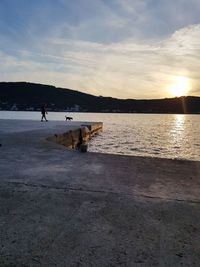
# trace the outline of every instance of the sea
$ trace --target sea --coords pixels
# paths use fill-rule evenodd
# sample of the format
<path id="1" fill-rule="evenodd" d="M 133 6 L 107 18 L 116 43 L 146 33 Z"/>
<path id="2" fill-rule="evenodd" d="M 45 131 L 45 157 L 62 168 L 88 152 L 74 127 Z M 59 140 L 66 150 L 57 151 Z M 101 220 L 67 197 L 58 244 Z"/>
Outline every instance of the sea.
<path id="1" fill-rule="evenodd" d="M 53 120 L 64 121 L 66 115 L 72 117 L 74 121 L 88 121 L 103 122 L 103 131 L 97 135 L 90 141 L 88 151 L 95 152 L 117 154 L 135 156 L 144 156 L 175 159 L 183 159 L 200 161 L 200 140 L 199 136 L 200 132 L 200 115 L 164 114 L 150 114 L 110 113 L 84 113 L 48 112 L 48 120 Z M 17 119 L 40 120 L 41 116 L 40 112 L 4 111 L 0 111 L 0 119 Z"/>

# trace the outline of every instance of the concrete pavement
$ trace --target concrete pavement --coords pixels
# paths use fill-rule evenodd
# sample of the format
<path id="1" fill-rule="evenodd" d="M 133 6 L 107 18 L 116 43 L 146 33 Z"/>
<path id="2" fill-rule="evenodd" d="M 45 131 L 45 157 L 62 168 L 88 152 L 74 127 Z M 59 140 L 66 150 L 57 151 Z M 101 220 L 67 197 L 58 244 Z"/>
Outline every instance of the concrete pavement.
<path id="1" fill-rule="evenodd" d="M 43 122 L 8 120 L 0 120 L 0 184 L 0 266 L 199 266 L 200 258 L 200 162 L 171 160 L 92 153 L 83 153 L 68 150 L 63 146 L 45 140 L 49 135 L 61 133 L 68 127 L 75 128 L 80 124 L 76 122 Z"/>

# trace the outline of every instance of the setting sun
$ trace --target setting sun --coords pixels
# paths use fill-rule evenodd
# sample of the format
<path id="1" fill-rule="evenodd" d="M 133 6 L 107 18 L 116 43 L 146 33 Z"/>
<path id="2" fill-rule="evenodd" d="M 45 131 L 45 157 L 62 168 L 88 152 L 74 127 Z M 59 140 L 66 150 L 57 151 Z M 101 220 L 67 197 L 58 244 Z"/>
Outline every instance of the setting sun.
<path id="1" fill-rule="evenodd" d="M 190 82 L 188 78 L 186 77 L 184 77 L 180 76 L 182 77 L 177 77 L 174 85 L 172 85 L 171 89 L 170 87 L 171 94 L 175 97 L 185 96 L 188 92 L 190 89 Z"/>

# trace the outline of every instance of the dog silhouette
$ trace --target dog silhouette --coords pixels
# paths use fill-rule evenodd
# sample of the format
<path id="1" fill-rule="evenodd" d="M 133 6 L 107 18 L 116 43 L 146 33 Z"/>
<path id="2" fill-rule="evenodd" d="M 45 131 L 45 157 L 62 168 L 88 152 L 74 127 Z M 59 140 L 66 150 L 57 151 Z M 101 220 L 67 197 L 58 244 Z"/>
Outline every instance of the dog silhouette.
<path id="1" fill-rule="evenodd" d="M 74 119 L 71 117 L 65 116 L 67 122 L 69 120 L 70 121 Z"/>

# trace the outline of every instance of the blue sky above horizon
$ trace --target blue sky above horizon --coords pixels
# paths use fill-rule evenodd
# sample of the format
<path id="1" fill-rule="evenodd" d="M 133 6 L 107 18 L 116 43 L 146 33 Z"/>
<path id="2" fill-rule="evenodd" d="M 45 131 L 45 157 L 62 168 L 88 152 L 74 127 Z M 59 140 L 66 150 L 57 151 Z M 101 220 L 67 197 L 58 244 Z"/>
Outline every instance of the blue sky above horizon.
<path id="1" fill-rule="evenodd" d="M 157 98 L 170 97 L 181 95 L 200 95 L 200 78 L 199 74 L 200 60 L 200 1 L 196 0 L 159 0 L 36 0 L 0 0 L 0 81 L 25 81 L 55 85 L 59 87 L 69 88 L 92 94 L 122 98 Z"/>

